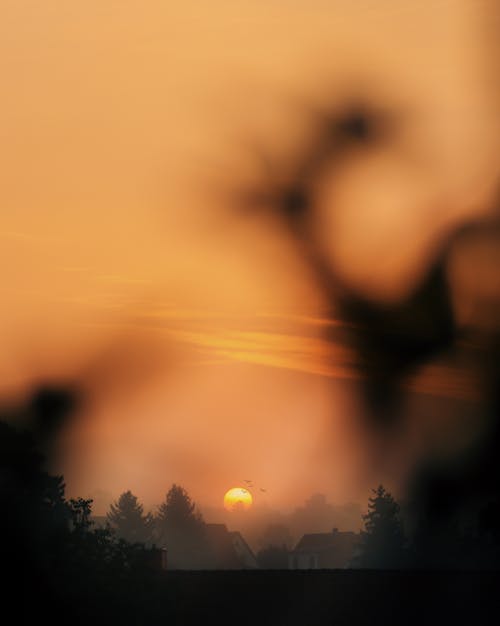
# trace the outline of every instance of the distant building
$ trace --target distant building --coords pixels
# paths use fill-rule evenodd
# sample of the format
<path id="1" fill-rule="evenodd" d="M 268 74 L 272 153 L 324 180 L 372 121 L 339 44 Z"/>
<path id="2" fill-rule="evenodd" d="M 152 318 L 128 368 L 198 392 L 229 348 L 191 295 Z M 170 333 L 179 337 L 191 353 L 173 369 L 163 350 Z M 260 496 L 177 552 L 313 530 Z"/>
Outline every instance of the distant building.
<path id="1" fill-rule="evenodd" d="M 338 569 L 347 568 L 355 555 L 360 541 L 360 534 L 352 532 L 341 532 L 335 527 L 331 533 L 325 533 L 305 534 L 289 554 L 289 569 Z"/>
<path id="2" fill-rule="evenodd" d="M 255 569 L 258 567 L 256 558 L 253 552 L 239 532 L 230 532 L 224 524 L 206 524 L 206 534 L 210 550 L 210 566 L 214 569 Z"/>

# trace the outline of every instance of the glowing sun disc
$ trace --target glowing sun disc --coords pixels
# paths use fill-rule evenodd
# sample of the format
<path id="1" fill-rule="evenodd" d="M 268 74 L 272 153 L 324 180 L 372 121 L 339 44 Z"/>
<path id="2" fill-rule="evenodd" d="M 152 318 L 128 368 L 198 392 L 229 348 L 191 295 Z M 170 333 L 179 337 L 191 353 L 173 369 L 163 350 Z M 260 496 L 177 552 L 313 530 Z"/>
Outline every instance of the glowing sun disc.
<path id="1" fill-rule="evenodd" d="M 229 511 L 242 510 L 248 510 L 252 506 L 253 500 L 251 493 L 247 489 L 240 487 L 235 487 L 228 490 L 224 496 L 224 508 Z"/>

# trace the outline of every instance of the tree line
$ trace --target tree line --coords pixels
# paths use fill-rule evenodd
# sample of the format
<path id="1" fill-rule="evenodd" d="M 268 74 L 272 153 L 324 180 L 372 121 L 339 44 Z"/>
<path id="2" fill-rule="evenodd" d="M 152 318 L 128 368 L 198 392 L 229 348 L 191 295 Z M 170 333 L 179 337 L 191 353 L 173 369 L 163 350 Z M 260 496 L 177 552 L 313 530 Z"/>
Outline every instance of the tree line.
<path id="1" fill-rule="evenodd" d="M 45 468 L 46 460 L 40 449 L 39 441 L 31 431 L 18 429 L 0 420 L 0 559 L 3 571 L 2 608 L 0 615 L 13 615 L 17 623 L 86 624 L 128 623 L 133 624 L 154 623 L 159 617 L 167 622 L 175 617 L 175 589 L 165 585 L 155 562 L 155 550 L 140 542 L 125 540 L 109 525 L 101 529 L 92 522 L 92 500 L 83 498 L 67 498 L 63 476 L 51 475 Z"/>
<path id="2" fill-rule="evenodd" d="M 169 569 L 201 569 L 209 567 L 212 563 L 210 548 L 203 517 L 187 492 L 181 485 L 173 484 L 167 493 L 164 502 L 160 505 L 156 514 L 144 513 L 144 508 L 135 495 L 129 490 L 121 494 L 117 501 L 111 505 L 106 517 L 107 524 L 119 537 L 131 543 L 140 543 L 150 547 L 155 546 L 167 549 Z"/>
<path id="3" fill-rule="evenodd" d="M 367 512 L 364 516 L 364 529 L 361 534 L 358 550 L 351 564 L 352 567 L 381 569 L 498 569 L 500 564 L 500 501 L 496 499 L 484 500 L 479 502 L 473 511 L 466 515 L 460 512 L 452 518 L 444 518 L 438 523 L 427 515 L 425 510 L 403 515 L 401 506 L 382 484 L 372 491 Z M 411 508 L 411 503 L 407 503 L 407 508 Z"/>

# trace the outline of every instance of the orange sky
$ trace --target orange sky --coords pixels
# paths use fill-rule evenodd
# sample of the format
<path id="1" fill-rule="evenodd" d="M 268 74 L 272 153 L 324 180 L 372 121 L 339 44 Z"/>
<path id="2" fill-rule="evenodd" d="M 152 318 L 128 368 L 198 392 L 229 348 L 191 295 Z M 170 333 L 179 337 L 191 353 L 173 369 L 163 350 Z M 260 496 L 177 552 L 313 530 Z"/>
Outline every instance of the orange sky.
<path id="1" fill-rule="evenodd" d="M 484 211 L 497 178 L 498 147 L 497 94 L 485 20 L 487 2 L 430 0 L 425 3 L 402 3 L 395 0 L 257 2 L 216 0 L 211 2 L 117 1 L 4 1 L 0 23 L 0 67 L 3 95 L 0 122 L 0 260 L 3 295 L 0 316 L 0 387 L 6 394 L 21 393 L 37 380 L 79 380 L 92 401 L 65 434 L 64 470 L 70 492 L 86 495 L 101 487 L 115 496 L 129 487 L 148 503 L 158 500 L 172 482 L 181 482 L 201 503 L 218 504 L 226 489 L 249 477 L 268 486 L 272 506 L 291 506 L 317 490 L 342 501 L 366 493 L 366 478 L 360 478 L 353 415 L 357 412 L 355 356 L 339 344 L 327 344 L 322 334 L 326 321 L 323 297 L 289 237 L 269 218 L 235 212 L 230 194 L 261 178 L 258 150 L 277 160 L 299 146 L 307 129 L 303 112 L 326 106 L 340 94 L 365 90 L 410 123 L 393 147 L 348 168 L 334 191 L 325 180 L 318 216 L 320 246 L 350 284 L 375 299 L 397 298 L 415 283 L 433 249 L 461 220 Z M 471 397 L 466 383 L 445 364 L 437 363 L 408 383 L 410 388 L 450 398 Z M 331 215 L 330 200 L 344 210 Z"/>

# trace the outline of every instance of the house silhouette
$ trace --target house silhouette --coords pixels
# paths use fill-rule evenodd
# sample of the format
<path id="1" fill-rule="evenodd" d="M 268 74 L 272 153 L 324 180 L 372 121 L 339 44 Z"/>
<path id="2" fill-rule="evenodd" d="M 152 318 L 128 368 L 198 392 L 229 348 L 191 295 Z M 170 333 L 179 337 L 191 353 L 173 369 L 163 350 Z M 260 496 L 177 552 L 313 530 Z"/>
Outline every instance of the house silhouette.
<path id="1" fill-rule="evenodd" d="M 210 552 L 210 563 L 212 569 L 256 569 L 258 566 L 256 558 L 253 552 L 239 531 L 229 531 L 225 524 L 205 524 L 206 536 L 208 541 Z"/>
<path id="2" fill-rule="evenodd" d="M 360 541 L 360 534 L 351 531 L 343 532 L 335 528 L 329 533 L 304 534 L 295 547 L 289 554 L 289 569 L 341 569 L 349 567 Z"/>

